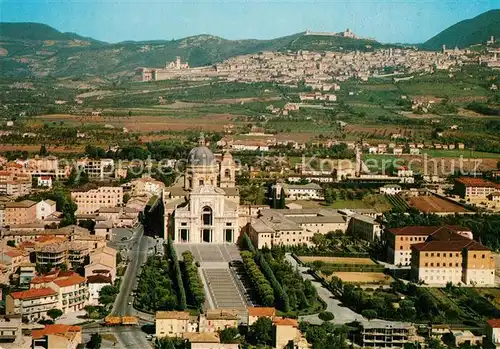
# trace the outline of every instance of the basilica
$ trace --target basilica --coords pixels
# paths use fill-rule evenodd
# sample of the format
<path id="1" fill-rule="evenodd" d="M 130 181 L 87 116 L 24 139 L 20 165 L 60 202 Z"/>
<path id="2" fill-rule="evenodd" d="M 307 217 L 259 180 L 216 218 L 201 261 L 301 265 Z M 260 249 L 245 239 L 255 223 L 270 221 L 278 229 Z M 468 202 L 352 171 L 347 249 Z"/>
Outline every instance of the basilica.
<path id="1" fill-rule="evenodd" d="M 191 150 L 188 157 L 182 185 L 175 186 L 166 188 L 163 193 L 165 233 L 171 237 L 175 243 L 236 243 L 239 233 L 239 191 L 235 185 L 236 165 L 230 153 L 225 152 L 219 162 L 209 148 L 205 146 L 203 141 L 200 141 L 200 145 Z"/>

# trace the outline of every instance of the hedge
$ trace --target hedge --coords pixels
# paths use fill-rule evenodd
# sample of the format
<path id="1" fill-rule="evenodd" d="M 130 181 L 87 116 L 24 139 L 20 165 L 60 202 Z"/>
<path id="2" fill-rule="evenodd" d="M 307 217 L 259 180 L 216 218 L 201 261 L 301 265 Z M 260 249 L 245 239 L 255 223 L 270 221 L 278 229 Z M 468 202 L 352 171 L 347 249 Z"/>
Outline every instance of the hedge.
<path id="1" fill-rule="evenodd" d="M 275 301 L 274 292 L 272 287 L 268 280 L 261 271 L 258 267 L 254 260 L 254 256 L 251 252 L 247 251 L 242 251 L 241 254 L 242 260 L 246 271 L 253 283 L 262 302 L 266 306 L 271 306 L 275 305 Z"/>
<path id="2" fill-rule="evenodd" d="M 194 262 L 194 259 L 190 251 L 186 251 L 182 254 L 183 258 L 183 265 L 186 278 L 185 277 L 186 282 L 189 292 L 191 301 L 196 307 L 200 308 L 204 305 L 205 299 L 205 295 L 203 285 L 200 277 L 198 273 L 198 268 Z"/>

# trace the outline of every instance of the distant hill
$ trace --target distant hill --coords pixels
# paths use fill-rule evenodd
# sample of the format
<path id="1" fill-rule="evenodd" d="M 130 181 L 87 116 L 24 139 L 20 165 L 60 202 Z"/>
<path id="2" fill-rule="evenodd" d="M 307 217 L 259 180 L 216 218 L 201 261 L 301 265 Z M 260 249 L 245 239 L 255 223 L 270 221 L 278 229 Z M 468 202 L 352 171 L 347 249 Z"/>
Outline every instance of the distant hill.
<path id="1" fill-rule="evenodd" d="M 474 44 L 485 43 L 491 36 L 495 36 L 498 40 L 500 37 L 500 10 L 491 10 L 473 18 L 459 22 L 443 31 L 430 39 L 421 45 L 422 49 L 433 50 L 437 50 L 441 49 L 443 44 L 450 48 L 457 46 L 461 48 L 467 47 Z"/>
<path id="2" fill-rule="evenodd" d="M 0 23 L 0 70 L 4 76 L 18 77 L 23 76 L 52 76 L 57 77 L 116 76 L 131 75 L 137 67 L 161 67 L 178 56 L 192 67 L 211 65 L 235 56 L 256 53 L 263 51 L 307 50 L 314 51 L 361 50 L 371 50 L 382 45 L 376 41 L 330 36 L 305 35 L 301 33 L 269 40 L 229 40 L 209 35 L 198 35 L 177 40 L 129 41 L 114 44 L 106 43 L 72 33 L 62 33 L 47 25 L 35 23 Z"/>
<path id="3" fill-rule="evenodd" d="M 75 40 L 97 41 L 93 39 L 83 37 L 74 33 L 63 33 L 45 24 L 27 22 L 19 23 L 0 22 L 0 37 L 18 40 L 28 40 L 37 41 L 54 40 L 58 41 Z"/>

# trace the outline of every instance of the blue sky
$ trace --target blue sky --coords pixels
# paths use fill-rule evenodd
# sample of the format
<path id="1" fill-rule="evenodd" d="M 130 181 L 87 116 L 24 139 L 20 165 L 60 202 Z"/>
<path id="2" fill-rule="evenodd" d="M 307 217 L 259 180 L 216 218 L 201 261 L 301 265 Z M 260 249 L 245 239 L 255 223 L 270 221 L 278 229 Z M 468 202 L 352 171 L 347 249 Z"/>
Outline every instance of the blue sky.
<path id="1" fill-rule="evenodd" d="M 61 31 L 68 31 L 110 42 L 132 40 L 175 39 L 198 34 L 211 34 L 230 39 L 256 38 L 260 39 L 273 38 L 303 31 L 307 28 L 316 31 L 340 31 L 350 27 L 358 36 L 375 37 L 378 41 L 414 43 L 423 42 L 447 27 L 461 20 L 473 17 L 490 9 L 500 8 L 500 0 L 481 1 L 469 0 L 442 1 L 430 0 L 356 0 L 352 1 L 322 0 L 281 1 L 249 0 L 199 0 L 195 1 L 145 0 L 0 0 L 0 20 L 8 22 L 39 22 L 47 24 Z"/>

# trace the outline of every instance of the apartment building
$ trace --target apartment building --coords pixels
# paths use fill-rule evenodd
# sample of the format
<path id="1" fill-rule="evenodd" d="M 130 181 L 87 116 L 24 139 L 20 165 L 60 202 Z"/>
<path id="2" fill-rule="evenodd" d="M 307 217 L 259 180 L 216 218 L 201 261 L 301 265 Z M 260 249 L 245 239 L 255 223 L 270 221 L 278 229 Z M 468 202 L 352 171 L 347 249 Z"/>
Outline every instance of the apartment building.
<path id="1" fill-rule="evenodd" d="M 347 216 L 340 214 L 337 210 L 319 209 L 285 209 L 281 210 L 269 209 L 259 211 L 258 218 L 252 219 L 251 223 L 247 225 L 246 230 L 250 238 L 258 248 L 286 245 L 312 244 L 312 238 L 316 233 L 325 234 L 331 231 L 340 231 L 345 232 L 347 228 Z"/>
<path id="2" fill-rule="evenodd" d="M 31 178 L 30 174 L 21 171 L 13 170 L 8 170 L 6 171 L 0 171 L 0 195 L 5 195 L 14 197 L 14 198 L 26 195 L 31 192 L 32 184 Z"/>
<path id="3" fill-rule="evenodd" d="M 156 338 L 169 337 L 182 337 L 183 333 L 190 332 L 197 332 L 198 328 L 198 319 L 196 316 L 192 316 L 186 311 L 157 311 L 155 318 Z"/>
<path id="4" fill-rule="evenodd" d="M 30 285 L 30 289 L 50 288 L 57 292 L 58 303 L 57 308 L 62 310 L 64 314 L 71 312 L 82 310 L 86 304 L 89 297 L 89 293 L 85 278 L 72 271 L 56 271 L 51 273 L 33 278 Z"/>
<path id="5" fill-rule="evenodd" d="M 76 214 L 89 214 L 96 213 L 100 209 L 104 207 L 110 207 L 121 206 L 123 203 L 123 187 L 114 187 L 104 186 L 96 189 L 91 189 L 83 191 L 73 191 L 71 194 L 73 200 L 78 206 Z"/>
<path id="6" fill-rule="evenodd" d="M 36 221 L 36 215 L 37 211 L 36 206 L 36 202 L 29 200 L 24 200 L 19 202 L 9 202 L 5 204 L 4 213 L 4 225 L 8 226 L 32 223 Z"/>
<path id="7" fill-rule="evenodd" d="M 296 319 L 275 317 L 273 320 L 273 341 L 274 339 L 273 347 L 279 349 L 284 349 L 289 348 L 289 343 L 292 342 L 293 344 L 293 348 L 301 349 L 305 349 L 309 347 L 306 341 L 302 337 L 301 333 L 299 329 L 298 321 Z"/>
<path id="8" fill-rule="evenodd" d="M 69 175 L 71 171 L 72 166 L 68 161 L 60 160 L 56 157 L 51 155 L 44 157 L 38 156 L 36 154 L 34 158 L 28 159 L 26 168 L 29 173 L 34 177 L 48 177 L 58 179 L 66 179 Z"/>
<path id="9" fill-rule="evenodd" d="M 113 176 L 115 171 L 115 165 L 113 159 L 90 159 L 84 158 L 86 159 L 79 159 L 77 162 L 77 166 L 82 170 L 88 174 L 89 178 L 94 179 L 100 180 L 104 180 L 105 178 L 109 178 Z"/>
<path id="10" fill-rule="evenodd" d="M 28 318 L 31 321 L 35 321 L 46 317 L 46 313 L 48 310 L 58 308 L 59 303 L 58 292 L 51 288 L 45 287 L 46 288 L 31 289 L 17 292 L 13 292 L 7 295 L 5 303 L 6 311 L 6 315 L 21 315 Z"/>
<path id="11" fill-rule="evenodd" d="M 387 243 L 388 255 L 388 261 L 395 265 L 410 266 L 411 264 L 412 253 L 411 246 L 415 244 L 425 242 L 430 235 L 439 233 L 441 231 L 449 231 L 468 237 L 472 240 L 472 232 L 468 228 L 457 226 L 451 226 L 409 226 L 401 228 L 395 228 L 386 230 L 385 235 L 385 239 Z"/>
<path id="12" fill-rule="evenodd" d="M 362 322 L 360 343 L 361 347 L 376 348 L 404 348 L 406 344 L 413 344 L 417 342 L 424 342 L 423 338 L 417 336 L 415 327 L 410 324 L 406 323 L 389 322 L 378 320 L 372 320 Z"/>
<path id="13" fill-rule="evenodd" d="M 94 274 L 86 277 L 89 291 L 89 299 L 87 303 L 88 305 L 92 305 L 96 306 L 100 304 L 99 301 L 99 297 L 101 289 L 105 286 L 113 284 L 111 277 L 106 275 L 100 274 Z"/>
<path id="14" fill-rule="evenodd" d="M 450 230 L 441 230 L 430 235 L 425 242 L 412 245 L 411 272 L 412 279 L 416 281 L 422 281 L 431 286 L 444 286 L 450 282 L 453 284 L 476 285 L 482 287 L 492 287 L 495 283 L 495 261 L 489 249 L 481 244 L 465 236 Z"/>
<path id="15" fill-rule="evenodd" d="M 55 267 L 64 264 L 70 267 L 75 267 L 84 263 L 85 257 L 89 255 L 90 250 L 87 244 L 75 241 L 67 241 L 64 239 L 58 238 L 60 239 L 52 239 L 45 243 L 41 243 L 36 245 L 34 250 L 37 264 L 44 265 L 49 265 Z"/>
<path id="16" fill-rule="evenodd" d="M 475 200 L 487 200 L 489 195 L 497 192 L 500 188 L 500 184 L 496 184 L 490 181 L 481 178 L 471 177 L 462 177 L 455 180 L 454 188 L 456 193 L 461 197 L 466 199 Z"/>
<path id="17" fill-rule="evenodd" d="M 31 341 L 29 337 L 23 335 L 23 326 L 22 319 L 20 315 L 12 315 L 8 316 L 4 316 L 0 317 L 0 341 L 2 348 L 7 349 L 14 349 L 31 348 Z"/>
<path id="18" fill-rule="evenodd" d="M 95 250 L 95 251 L 90 254 L 90 263 L 85 266 L 85 277 L 89 278 L 94 275 L 104 275 L 111 278 L 112 282 L 114 282 L 116 275 L 116 259 L 117 251 L 107 246 Z"/>

